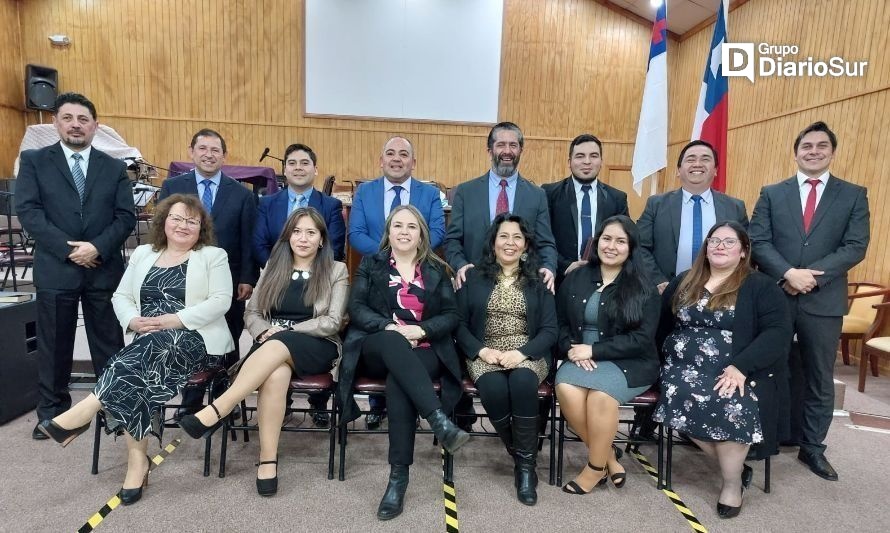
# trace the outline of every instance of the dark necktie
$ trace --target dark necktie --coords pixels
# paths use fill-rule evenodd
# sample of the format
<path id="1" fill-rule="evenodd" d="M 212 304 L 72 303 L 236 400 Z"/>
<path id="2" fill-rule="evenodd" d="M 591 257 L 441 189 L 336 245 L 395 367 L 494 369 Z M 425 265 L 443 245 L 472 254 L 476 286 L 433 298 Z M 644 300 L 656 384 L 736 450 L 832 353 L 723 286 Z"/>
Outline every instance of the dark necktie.
<path id="1" fill-rule="evenodd" d="M 390 214 L 394 210 L 401 205 L 401 192 L 404 190 L 402 186 L 397 185 L 392 187 L 392 190 L 395 194 L 392 202 L 390 208 Z"/>
<path id="2" fill-rule="evenodd" d="M 815 212 L 817 199 L 817 187 L 820 182 L 818 179 L 809 179 L 805 182 L 811 186 L 806 201 L 803 215 L 803 219 L 805 232 L 809 232 Z"/>
<path id="3" fill-rule="evenodd" d="M 82 168 L 80 162 L 83 158 L 80 153 L 75 153 L 71 156 L 74 161 L 71 171 L 81 202 L 83 205 L 85 190 L 85 181 L 86 179 Z"/>
<path id="4" fill-rule="evenodd" d="M 500 182 L 501 189 L 498 195 L 496 203 L 495 216 L 509 211 L 509 205 L 507 193 L 507 185 L 508 183 L 506 179 L 502 179 Z"/>
<path id="5" fill-rule="evenodd" d="M 692 262 L 694 263 L 703 241 L 702 232 L 702 210 L 701 203 L 702 197 L 699 195 L 693 195 L 692 200 L 694 201 L 693 212 L 692 256 Z"/>
<path id="6" fill-rule="evenodd" d="M 213 183 L 210 179 L 205 179 L 200 182 L 204 188 L 202 196 L 202 202 L 208 214 L 212 211 L 213 200 L 213 196 L 211 187 Z"/>
<path id="7" fill-rule="evenodd" d="M 593 226 L 590 196 L 591 185 L 586 184 L 581 187 L 584 196 L 583 196 L 581 208 L 581 247 L 580 252 L 583 252 L 588 242 L 591 238 L 593 233 Z"/>

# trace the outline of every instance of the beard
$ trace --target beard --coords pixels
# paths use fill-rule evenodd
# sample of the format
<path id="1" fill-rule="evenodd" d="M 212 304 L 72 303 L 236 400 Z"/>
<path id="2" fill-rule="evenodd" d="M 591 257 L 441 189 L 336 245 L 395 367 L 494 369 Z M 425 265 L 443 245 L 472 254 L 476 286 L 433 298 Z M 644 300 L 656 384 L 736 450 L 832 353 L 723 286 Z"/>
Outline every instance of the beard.
<path id="1" fill-rule="evenodd" d="M 585 178 L 577 175 L 577 174 L 572 173 L 572 177 L 580 183 L 585 184 L 591 184 L 597 179 L 598 175 L 593 175 L 593 176 L 589 178 Z"/>
<path id="2" fill-rule="evenodd" d="M 492 156 L 492 168 L 497 175 L 503 177 L 508 177 L 513 175 L 518 167 L 520 160 L 520 155 L 516 154 L 511 162 L 505 163 L 500 156 Z"/>
<path id="3" fill-rule="evenodd" d="M 86 147 L 89 143 L 86 136 L 74 137 L 70 135 L 61 136 L 62 141 L 68 146 L 73 147 Z"/>

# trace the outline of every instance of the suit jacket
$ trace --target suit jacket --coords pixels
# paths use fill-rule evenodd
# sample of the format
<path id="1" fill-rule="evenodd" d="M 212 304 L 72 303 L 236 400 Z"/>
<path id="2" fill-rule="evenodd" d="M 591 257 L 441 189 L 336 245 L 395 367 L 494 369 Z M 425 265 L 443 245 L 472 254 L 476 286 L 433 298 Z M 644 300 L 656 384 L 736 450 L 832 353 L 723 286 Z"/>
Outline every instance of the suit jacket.
<path id="1" fill-rule="evenodd" d="M 575 192 L 573 179 L 571 176 L 558 182 L 541 185 L 547 196 L 551 225 L 555 241 L 557 256 L 557 277 L 561 280 L 565 271 L 571 263 L 579 259 L 578 246 L 578 228 L 579 208 Z M 595 199 L 596 205 L 596 220 L 594 224 L 594 234 L 600 229 L 603 220 L 615 215 L 629 215 L 626 193 L 597 180 Z M 582 253 L 588 243 L 582 243 Z"/>
<path id="2" fill-rule="evenodd" d="M 764 458 L 778 453 L 778 442 L 789 439 L 789 416 L 780 416 L 780 410 L 786 408 L 790 400 L 788 373 L 788 354 L 792 339 L 792 324 L 786 300 L 771 278 L 761 272 L 753 272 L 742 283 L 736 300 L 732 331 L 732 356 L 729 362 L 746 376 L 746 383 L 757 396 L 763 434 L 763 441 L 752 450 L 757 458 Z M 676 321 L 671 302 L 684 275 L 680 275 L 670 282 L 662 296 L 661 318 L 657 338 L 659 350 L 663 345 L 665 340 L 675 327 Z"/>
<path id="3" fill-rule="evenodd" d="M 843 316 L 847 311 L 847 271 L 864 259 L 870 237 L 867 189 L 830 175 L 815 213 L 809 233 L 803 231 L 803 214 L 797 178 L 793 177 L 780 183 L 763 187 L 753 213 L 750 230 L 753 258 L 761 270 L 776 280 L 781 280 L 789 268 L 806 268 L 824 271 L 825 275 L 817 276 L 817 286 L 811 293 L 795 296 L 801 309 L 811 314 L 821 316 Z"/>
<path id="4" fill-rule="evenodd" d="M 666 193 L 649 197 L 645 209 L 637 223 L 640 236 L 640 253 L 652 281 L 657 285 L 671 280 L 676 274 L 677 249 L 679 245 L 682 204 L 682 189 L 677 189 Z M 712 190 L 716 219 L 717 223 L 730 219 L 748 227 L 748 219 L 743 201 Z M 703 228 L 705 234 L 711 228 Z"/>
<path id="5" fill-rule="evenodd" d="M 380 249 L 380 243 L 383 236 L 385 220 L 384 213 L 384 199 L 385 189 L 383 176 L 372 181 L 361 184 L 355 192 L 349 217 L 349 241 L 351 246 L 364 256 L 376 254 Z M 412 177 L 409 203 L 420 211 L 429 227 L 432 249 L 438 248 L 442 244 L 445 234 L 445 221 L 438 188 L 421 182 Z"/>
<path id="6" fill-rule="evenodd" d="M 600 297 L 601 307 L 597 319 L 597 327 L 600 333 L 600 339 L 593 347 L 593 361 L 612 361 L 623 371 L 629 387 L 649 386 L 657 380 L 659 371 L 659 358 L 655 343 L 655 337 L 659 323 L 660 302 L 658 292 L 653 289 L 644 304 L 641 323 L 635 328 L 620 320 L 614 320 L 602 309 L 606 302 L 615 297 L 615 291 L 625 279 L 623 271 L 615 281 L 604 289 Z M 572 344 L 583 344 L 584 313 L 589 297 L 603 285 L 601 271 L 598 265 L 589 264 L 572 271 L 565 279 L 557 292 L 557 311 L 559 319 L 559 355 L 564 359 Z"/>
<path id="7" fill-rule="evenodd" d="M 287 188 L 274 194 L 260 199 L 257 214 L 257 218 L 253 238 L 253 255 L 256 262 L 261 267 L 265 265 L 269 258 L 272 249 L 287 221 L 289 214 L 289 201 Z M 308 206 L 316 209 L 322 216 L 326 223 L 328 235 L 328 245 L 332 246 L 335 261 L 343 261 L 345 257 L 345 226 L 342 202 L 335 198 L 323 194 L 313 189 L 308 201 Z"/>
<path id="8" fill-rule="evenodd" d="M 458 292 L 457 297 L 460 322 L 455 335 L 455 339 L 465 356 L 470 359 L 476 359 L 480 350 L 485 347 L 488 304 L 496 283 L 483 275 L 476 268 L 468 270 L 466 282 Z M 516 349 L 531 360 L 544 359 L 551 363 L 551 348 L 555 345 L 557 338 L 557 326 L 555 306 L 553 295 L 537 277 L 521 289 L 525 298 L 528 341 Z"/>
<path id="9" fill-rule="evenodd" d="M 340 354 L 342 350 L 342 341 L 339 333 L 346 320 L 346 311 L 349 288 L 349 276 L 346 264 L 335 261 L 332 276 L 332 283 L 328 299 L 314 301 L 312 318 L 291 326 L 291 330 L 312 336 L 324 338 L 335 344 Z M 262 313 L 256 306 L 256 298 L 251 298 L 247 304 L 245 314 L 245 327 L 254 339 L 271 327 L 270 317 L 264 317 Z M 257 287 L 261 286 L 265 270 L 258 282 Z M 337 379 L 336 372 L 333 377 Z"/>
<path id="10" fill-rule="evenodd" d="M 131 184 L 126 173 L 126 165 L 93 147 L 89 159 L 85 187 L 85 197 L 82 205 L 61 145 L 57 143 L 44 148 L 22 152 L 15 197 L 17 213 L 23 228 L 35 238 L 34 281 L 38 289 L 76 289 L 86 287 L 113 291 L 125 270 L 120 248 L 135 227 L 136 222 Z M 99 251 L 100 265 L 94 268 L 80 267 L 68 259 L 71 249 L 66 241 L 87 241 L 92 243 Z"/>
<path id="11" fill-rule="evenodd" d="M 448 230 L 445 239 L 445 255 L 448 263 L 455 271 L 469 263 L 478 264 L 481 258 L 487 231 L 491 224 L 490 215 L 488 181 L 490 177 L 486 174 L 458 186 L 454 198 Z M 554 239 L 550 224 L 550 217 L 546 194 L 543 190 L 519 175 L 517 181 L 517 185 L 512 212 L 524 219 L 535 233 L 541 266 L 549 269 L 555 274 L 557 270 L 557 260 Z"/>
<path id="12" fill-rule="evenodd" d="M 353 397 L 353 386 L 361 354 L 362 343 L 367 335 L 385 330 L 387 325 L 394 323 L 392 309 L 389 302 L 389 252 L 380 252 L 364 257 L 354 277 L 349 304 L 350 323 L 345 338 L 338 385 L 337 396 L 343 410 L 341 422 L 348 422 L 358 417 L 360 413 Z M 426 263 L 420 267 L 425 287 L 425 301 L 420 325 L 427 334 L 427 339 L 445 370 L 440 378 L 442 410 L 448 414 L 453 410 L 461 394 L 461 369 L 454 345 L 452 335 L 458 323 L 458 315 L 455 303 L 455 297 L 451 282 L 441 265 Z"/>
<path id="13" fill-rule="evenodd" d="M 225 251 L 214 246 L 205 246 L 190 253 L 186 274 L 185 308 L 176 314 L 187 330 L 195 330 L 202 336 L 208 355 L 223 355 L 234 349 L 234 343 L 224 317 L 231 304 L 233 287 Z M 152 251 L 152 245 L 146 244 L 135 248 L 122 279 L 112 298 L 112 304 L 121 325 L 127 332 L 131 319 L 141 316 L 141 291 L 144 279 L 163 251 Z"/>
<path id="14" fill-rule="evenodd" d="M 222 175 L 211 212 L 217 244 L 226 251 L 234 284 L 244 284 L 255 285 L 259 275 L 259 267 L 254 261 L 252 248 L 254 227 L 256 218 L 256 200 L 251 192 L 235 180 L 227 176 Z M 173 194 L 188 194 L 198 196 L 198 190 L 194 170 L 182 175 L 166 179 L 158 196 L 159 201 Z"/>

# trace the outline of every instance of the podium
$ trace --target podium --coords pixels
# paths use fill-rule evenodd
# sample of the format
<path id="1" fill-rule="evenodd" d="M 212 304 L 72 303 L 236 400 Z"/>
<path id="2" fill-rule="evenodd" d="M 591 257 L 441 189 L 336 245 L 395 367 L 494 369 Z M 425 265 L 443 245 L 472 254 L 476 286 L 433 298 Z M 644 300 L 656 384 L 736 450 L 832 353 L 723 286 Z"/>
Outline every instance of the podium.
<path id="1" fill-rule="evenodd" d="M 3 424 L 23 414 L 33 410 L 37 406 L 39 396 L 37 378 L 36 299 L 27 302 L 4 304 L 0 304 L 0 339 L 3 339 L 3 348 L 0 352 L 0 424 Z"/>

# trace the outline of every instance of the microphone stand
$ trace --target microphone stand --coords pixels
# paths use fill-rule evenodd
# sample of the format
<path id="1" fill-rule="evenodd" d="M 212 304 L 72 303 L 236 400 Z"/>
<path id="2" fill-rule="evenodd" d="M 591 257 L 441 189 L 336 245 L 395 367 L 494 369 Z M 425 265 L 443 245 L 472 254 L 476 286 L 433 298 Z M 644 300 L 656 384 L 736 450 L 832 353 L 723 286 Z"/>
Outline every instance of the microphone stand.
<path id="1" fill-rule="evenodd" d="M 0 197 L 4 198 L 6 205 L 7 239 L 9 267 L 12 273 L 12 279 L 13 291 L 17 291 L 17 275 L 15 257 L 15 251 L 13 239 L 12 222 L 12 201 L 14 197 L 14 193 L 4 191 L 0 191 Z"/>
<path id="2" fill-rule="evenodd" d="M 259 157 L 259 162 L 261 162 L 267 157 L 277 160 L 281 163 L 281 175 L 284 175 L 285 160 L 276 156 L 269 154 L 270 148 L 266 147 L 263 151 L 260 158 Z"/>

